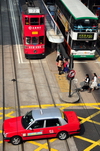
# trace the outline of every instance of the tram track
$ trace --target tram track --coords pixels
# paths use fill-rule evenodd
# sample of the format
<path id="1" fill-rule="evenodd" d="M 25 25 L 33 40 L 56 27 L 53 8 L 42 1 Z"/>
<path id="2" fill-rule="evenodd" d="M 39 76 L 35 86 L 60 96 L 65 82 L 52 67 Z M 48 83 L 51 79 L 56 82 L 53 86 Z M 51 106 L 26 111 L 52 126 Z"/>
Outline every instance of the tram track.
<path id="1" fill-rule="evenodd" d="M 9 105 L 7 102 L 9 99 L 6 101 L 5 96 L 6 96 L 5 87 L 6 83 L 4 82 L 6 81 L 5 78 L 6 73 L 5 66 L 4 67 L 4 69 L 2 69 L 2 77 L 4 78 L 3 81 L 3 101 L 4 99 L 3 110 L 4 110 L 3 113 L 4 117 L 3 118 L 4 121 L 6 119 L 5 112 L 5 107 L 9 106 L 13 106 L 14 108 L 15 116 L 19 116 L 21 115 L 20 102 L 19 91 L 18 80 L 17 69 L 16 64 L 17 64 L 15 60 L 16 60 L 16 59 L 15 55 L 16 56 L 13 46 L 13 41 L 11 29 L 12 25 L 11 25 L 9 21 L 9 27 L 10 27 L 9 29 L 11 41 L 10 41 L 9 45 L 11 45 L 11 57 L 10 55 L 12 70 L 13 74 L 12 75 L 13 78 L 11 80 L 13 81 L 9 81 L 13 83 L 12 86 L 13 84 L 14 94 L 14 102 L 12 105 L 10 101 Z M 40 61 L 39 65 L 41 68 L 43 72 L 44 77 L 46 82 L 46 86 L 48 89 L 50 96 L 51 100 L 49 103 L 49 99 L 47 103 L 52 104 L 56 107 L 55 99 L 54 98 L 52 92 L 51 87 L 49 83 L 50 83 L 47 76 L 46 75 L 45 68 L 43 66 L 42 61 Z M 43 101 L 41 105 L 41 102 L 38 89 L 37 87 L 36 89 L 37 85 L 36 80 L 35 76 L 37 75 L 33 76 L 33 82 L 32 84 L 36 83 L 35 84 L 36 92 L 38 95 L 37 99 L 38 98 L 39 98 L 38 103 L 41 109 L 42 104 L 44 104 Z M 15 147 L 14 149 L 13 145 L 6 143 L 4 143 L 3 147 L 3 151 L 5 151 L 7 149 L 11 149 L 12 151 L 15 150 Z M 22 144 L 17 147 L 16 147 L 16 151 L 19 150 L 23 151 L 27 150 L 25 146 L 26 142 L 25 144 Z M 65 148 L 62 148 L 62 151 L 63 151 L 63 149 L 68 151 L 71 149 L 69 149 L 67 141 L 65 140 L 66 141 L 62 141 L 62 142 L 62 145 L 63 143 Z M 46 140 L 46 141 L 48 148 L 49 151 L 51 151 L 52 145 L 49 139 Z M 34 66 L 32 62 L 31 66 L 32 76 L 34 73 Z M 2 65 L 6 65 L 5 64 L 5 60 L 2 60 Z M 2 58 L 5 59 L 5 57 L 3 53 L 2 54 Z M 61 143 L 61 142 L 61 141 L 57 140 L 58 144 Z M 3 46 L 2 48 L 2 52 L 4 52 Z M 1 39 L 5 39 L 4 37 Z M 7 17 L 10 18 L 10 17 L 11 16 Z M 3 33 L 2 35 L 4 35 Z M 7 0 L 6 1 L 7 3 Z M 42 143 L 42 140 L 41 141 Z"/>
<path id="2" fill-rule="evenodd" d="M 5 91 L 4 87 L 5 83 L 4 78 L 4 59 L 3 46 L 3 34 L 2 29 L 3 25 L 1 20 L 0 27 L 1 25 L 1 27 L 0 31 L 2 36 L 1 37 L 1 42 L 2 48 L 1 46 L 2 52 L 2 96 L 3 104 L 2 102 L 3 106 L 3 117 L 2 124 L 5 119 L 5 108 L 4 110 L 5 106 Z M 2 21 L 1 5 L 1 0 L 0 3 L 0 18 Z M 3 151 L 5 151 L 5 143 L 3 140 L 3 146 L 2 144 Z"/>
<path id="3" fill-rule="evenodd" d="M 52 102 L 49 104 L 54 104 L 54 107 L 56 107 L 56 105 L 55 101 L 53 97 L 53 95 L 50 84 L 49 83 L 46 71 L 45 70 L 45 66 L 44 68 L 43 62 L 44 61 L 40 60 L 38 62 L 40 69 L 40 74 L 42 72 L 43 75 L 39 74 L 39 76 L 41 76 L 45 78 L 46 85 L 45 83 L 46 87 L 46 89 L 47 87 L 50 93 Z M 41 99 L 39 95 L 40 91 L 39 90 L 41 89 L 38 89 L 37 82 L 35 82 L 39 80 L 39 79 L 35 77 L 34 72 L 35 68 L 34 70 L 34 63 L 30 61 L 32 60 L 29 60 L 30 68 L 33 79 L 33 83 L 34 83 L 37 95 L 37 97 L 38 103 L 40 108 L 42 108 Z M 48 147 L 48 151 L 51 151 L 52 147 L 50 146 L 52 146 L 50 140 L 52 139 L 46 139 L 46 142 Z M 68 148 L 67 150 L 69 151 Z"/>
<path id="4" fill-rule="evenodd" d="M 44 65 L 45 63 L 42 62 L 42 60 L 38 60 L 36 64 L 30 61 L 29 62 L 31 72 L 33 80 L 33 84 L 34 83 L 37 95 L 38 103 L 40 108 L 42 107 L 40 106 L 45 103 L 44 102 L 42 103 L 41 99 L 42 100 L 40 95 L 39 95 L 43 89 L 43 87 L 46 87 L 48 95 L 49 98 L 50 96 L 50 102 L 47 102 L 47 104 L 54 104 L 54 107 L 56 107 L 56 104 L 55 99 L 53 95 L 52 88 L 53 87 L 52 82 L 50 85 L 50 78 L 49 80 L 50 75 L 46 73 Z M 52 74 L 51 77 L 52 79 Z M 43 76 L 43 80 L 42 78 Z"/>
<path id="5" fill-rule="evenodd" d="M 50 93 L 51 97 L 51 99 L 52 101 L 48 103 L 55 105 L 53 106 L 56 107 L 56 103 L 54 98 L 53 95 L 52 89 L 52 85 L 50 85 L 49 77 L 47 76 L 50 74 L 47 74 L 47 70 L 45 66 L 45 62 L 44 64 L 45 61 L 41 60 L 38 60 L 38 63 L 37 63 L 40 68 L 40 75 L 38 72 L 39 76 L 41 76 L 45 78 L 45 80 L 46 84 L 44 84 L 46 87 L 46 89 L 47 87 Z M 42 108 L 43 103 L 42 105 L 41 103 L 41 99 L 39 95 L 40 89 L 38 89 L 39 82 L 38 84 L 37 81 L 39 80 L 38 77 L 35 76 L 34 73 L 35 75 L 34 70 L 36 73 L 36 68 L 33 66 L 35 66 L 33 62 L 30 60 L 29 59 L 30 68 L 33 79 L 33 83 L 34 83 L 37 95 L 38 103 L 40 108 Z M 66 140 L 64 140 L 63 143 L 65 147 L 64 149 L 68 151 L 70 151 L 70 147 L 68 141 Z M 51 151 L 52 148 L 51 139 L 47 139 L 46 141 L 47 141 L 48 150 Z M 41 74 L 42 72 L 42 76 Z M 59 143 L 59 140 L 58 141 Z"/>
<path id="6" fill-rule="evenodd" d="M 2 37 L 2 65 L 4 65 L 3 69 L 2 67 L 3 87 L 3 101 L 4 99 L 3 106 L 3 122 L 6 118 L 5 108 L 7 107 L 12 106 L 13 106 L 13 110 L 15 113 L 15 117 L 19 116 L 21 115 L 20 102 L 19 92 L 18 79 L 17 70 L 16 63 L 17 65 L 16 58 L 16 53 L 13 46 L 14 42 L 13 39 L 14 35 L 12 35 L 12 29 L 11 31 L 12 25 L 10 21 L 8 21 L 9 25 L 8 23 L 9 29 L 9 45 L 11 45 L 10 48 L 10 55 L 12 71 L 12 76 L 10 77 L 12 77 L 9 82 L 11 82 L 13 86 L 14 92 L 14 99 L 13 97 L 14 101 L 12 105 L 11 102 L 7 103 L 7 99 L 5 99 L 6 94 L 5 90 L 6 90 L 5 84 L 6 86 L 5 78 L 6 80 L 5 74 L 6 76 L 5 61 L 5 53 L 4 55 L 5 50 L 3 48 L 4 44 L 3 44 L 5 37 Z M 47 76 L 46 78 L 45 68 L 44 70 L 43 65 L 41 61 L 40 60 L 40 65 L 43 71 L 44 76 L 45 78 L 46 84 L 48 88 L 49 92 L 51 96 L 51 100 L 53 100 L 53 103 L 55 107 L 55 104 L 51 89 L 50 88 L 49 82 Z M 15 148 L 12 144 L 6 143 L 3 141 L 3 145 L 2 150 L 4 151 L 8 149 L 15 150 L 14 148 Z M 22 145 L 16 146 L 16 151 L 18 150 L 25 151 L 26 149 L 25 144 L 20 144 Z M 48 138 L 46 141 L 48 147 L 47 147 L 49 151 L 51 151 L 52 146 L 51 144 L 51 140 L 50 142 Z M 41 107 L 41 100 L 39 100 L 38 105 L 39 103 L 40 109 Z M 9 12 L 7 17 L 8 19 L 11 18 L 9 15 Z M 6 4 L 8 4 L 8 1 L 6 0 Z M 3 33 L 1 34 L 5 36 L 5 34 Z M 36 93 L 38 93 L 38 90 L 36 90 Z M 52 104 L 52 102 L 48 102 L 48 103 Z M 30 65 L 33 66 L 33 65 L 34 64 Z M 34 72 L 34 71 L 35 70 L 31 71 Z M 8 7 L 7 10 L 8 12 Z M 3 25 L 2 28 L 3 30 Z M 66 144 L 65 146 L 67 146 Z M 33 78 L 34 80 L 34 77 Z M 39 96 L 38 97 L 39 99 Z M 9 101 L 9 98 L 8 99 Z M 42 140 L 41 141 L 42 143 Z M 64 141 L 63 142 L 64 144 Z"/>
<path id="7" fill-rule="evenodd" d="M 56 104 L 54 100 L 52 92 L 51 87 L 49 84 L 49 83 L 48 79 L 46 75 L 45 68 L 44 69 L 42 61 L 40 61 L 40 65 L 38 65 L 42 68 L 43 72 L 45 78 L 46 84 L 50 93 L 51 99 L 53 102 L 49 102 L 49 104 L 54 104 L 54 107 L 56 107 Z M 38 103 L 40 108 L 41 108 L 41 104 L 42 106 L 41 101 L 39 95 L 39 93 L 35 79 L 34 72 L 33 68 L 34 70 L 33 64 L 30 63 L 31 72 L 32 74 L 33 82 L 35 86 L 35 91 L 36 89 Z M 51 149 L 50 145 L 51 147 L 50 142 L 47 138 L 48 150 L 50 151 Z M 68 151 L 70 150 L 66 148 L 67 150 Z M 65 146 L 69 146 L 67 145 L 69 144 L 65 145 Z M 64 140 L 63 142 L 65 142 Z M 17 77 L 16 78 L 17 80 Z M 25 148 L 25 147 L 24 146 L 24 148 Z"/>
<path id="8" fill-rule="evenodd" d="M 51 95 L 52 101 L 54 105 L 54 107 L 56 107 L 56 103 L 53 97 L 53 95 L 50 84 L 49 85 L 49 80 L 47 79 L 49 79 L 46 74 L 45 67 L 44 68 L 43 64 L 41 60 L 41 65 L 43 69 L 44 74 L 48 87 L 49 90 Z"/>
<path id="9" fill-rule="evenodd" d="M 17 79 L 17 71 L 16 67 L 15 54 L 13 44 L 14 44 L 12 32 L 12 26 L 10 18 L 12 17 L 10 17 L 9 6 L 9 1 L 7 0 L 5 2 L 1 2 L 2 4 L 0 6 L 2 7 L 0 10 L 1 12 L 1 31 L 2 35 L 1 33 L 2 39 L 2 84 L 3 82 L 2 87 L 3 85 L 2 89 L 3 99 L 2 97 L 3 103 L 3 122 L 6 118 L 6 114 L 7 114 L 5 109 L 8 107 L 9 109 L 8 105 L 9 104 L 9 106 L 13 106 L 13 111 L 11 112 L 15 112 L 15 115 L 16 117 L 21 115 L 20 108 L 20 104 L 19 95 Z M 10 88 L 10 85 L 8 86 L 6 81 L 8 80 L 6 75 L 8 71 L 7 70 L 6 63 L 7 65 L 6 58 L 6 53 L 7 51 L 5 47 L 6 43 L 7 42 L 9 43 L 7 44 L 11 46 L 9 47 L 8 47 L 10 54 L 9 58 L 9 62 L 11 67 L 11 77 L 13 77 L 14 78 L 10 79 L 8 83 L 12 83 L 11 86 L 11 90 L 9 90 L 9 93 L 12 89 L 12 92 L 10 93 L 14 93 L 13 100 L 14 98 L 13 102 L 14 101 L 12 105 L 10 101 L 8 100 L 10 99 L 5 97 L 7 94 L 7 90 L 9 86 Z M 3 151 L 11 149 L 12 151 L 14 147 L 10 144 L 10 147 L 3 139 L 3 144 L 2 149 Z M 7 20 L 7 25 L 6 29 L 8 32 L 8 34 L 6 35 L 4 27 L 4 22 L 5 22 L 3 18 L 4 17 L 3 10 L 2 12 L 3 4 L 6 11 L 5 12 L 5 17 Z M 24 148 L 22 143 L 21 146 L 21 150 L 24 151 Z M 6 38 L 10 39 L 7 41 L 5 43 Z M 19 147 L 15 148 L 19 150 Z M 8 103 L 7 101 L 8 101 L 10 102 Z M 10 78 L 10 75 L 9 76 Z"/>

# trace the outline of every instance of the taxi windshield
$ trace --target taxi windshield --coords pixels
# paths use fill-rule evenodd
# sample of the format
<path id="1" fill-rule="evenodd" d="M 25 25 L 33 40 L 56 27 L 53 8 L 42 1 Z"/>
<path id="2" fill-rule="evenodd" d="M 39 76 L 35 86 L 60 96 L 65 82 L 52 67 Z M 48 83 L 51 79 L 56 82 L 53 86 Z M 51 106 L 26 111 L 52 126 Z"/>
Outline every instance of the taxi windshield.
<path id="1" fill-rule="evenodd" d="M 34 120 L 32 116 L 32 111 L 28 112 L 25 116 L 22 117 L 22 124 L 25 129 L 31 124 Z"/>

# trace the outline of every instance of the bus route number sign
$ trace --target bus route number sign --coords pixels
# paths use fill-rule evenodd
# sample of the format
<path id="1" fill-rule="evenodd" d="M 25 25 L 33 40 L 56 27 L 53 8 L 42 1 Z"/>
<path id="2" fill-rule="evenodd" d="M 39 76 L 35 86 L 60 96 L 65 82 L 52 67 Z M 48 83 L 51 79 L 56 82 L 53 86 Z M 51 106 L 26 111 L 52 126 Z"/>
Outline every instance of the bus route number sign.
<path id="1" fill-rule="evenodd" d="M 88 39 L 86 40 L 90 39 L 93 39 L 94 37 L 94 33 L 78 33 L 77 39 Z"/>

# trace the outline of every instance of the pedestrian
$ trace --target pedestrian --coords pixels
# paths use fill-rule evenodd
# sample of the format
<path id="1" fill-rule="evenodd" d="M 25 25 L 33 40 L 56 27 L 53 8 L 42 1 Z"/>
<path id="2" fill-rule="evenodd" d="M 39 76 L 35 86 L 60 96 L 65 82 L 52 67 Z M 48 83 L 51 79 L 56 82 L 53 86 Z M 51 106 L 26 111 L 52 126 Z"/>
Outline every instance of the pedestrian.
<path id="1" fill-rule="evenodd" d="M 59 59 L 57 66 L 58 67 L 59 75 L 63 74 L 63 63 L 62 59 Z"/>
<path id="2" fill-rule="evenodd" d="M 56 62 L 58 65 L 59 60 L 63 60 L 63 57 L 61 53 L 59 51 L 57 54 Z"/>
<path id="3" fill-rule="evenodd" d="M 80 90 L 82 93 L 85 89 L 88 90 L 89 89 L 90 79 L 89 74 L 86 74 L 84 81 L 84 84 Z"/>
<path id="4" fill-rule="evenodd" d="M 67 72 L 69 72 L 69 63 L 67 58 L 65 58 L 64 61 L 63 65 L 64 69 L 62 70 L 66 73 Z"/>
<path id="5" fill-rule="evenodd" d="M 93 92 L 95 88 L 97 88 L 98 83 L 97 82 L 97 78 L 98 80 L 96 73 L 93 73 L 93 77 L 91 83 L 89 90 L 89 94 L 92 90 Z"/>
<path id="6" fill-rule="evenodd" d="M 63 57 L 61 53 L 59 51 L 57 54 L 56 63 L 58 68 L 59 74 L 59 75 L 63 74 Z"/>

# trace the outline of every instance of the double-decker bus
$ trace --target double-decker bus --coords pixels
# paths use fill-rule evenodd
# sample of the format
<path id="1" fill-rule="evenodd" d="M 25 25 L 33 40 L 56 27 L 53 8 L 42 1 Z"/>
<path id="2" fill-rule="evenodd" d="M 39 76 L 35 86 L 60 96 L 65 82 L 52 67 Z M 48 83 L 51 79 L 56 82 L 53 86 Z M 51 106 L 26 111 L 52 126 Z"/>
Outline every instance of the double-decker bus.
<path id="1" fill-rule="evenodd" d="M 45 56 L 45 15 L 40 8 L 42 7 L 40 6 L 39 5 L 39 1 L 35 0 L 20 0 L 19 2 L 21 13 L 22 29 L 22 36 L 24 48 L 25 57 L 28 59 L 35 58 L 44 58 Z"/>
<path id="2" fill-rule="evenodd" d="M 63 43 L 67 54 L 69 55 L 73 55 L 74 58 L 93 58 L 95 57 L 96 47 L 97 36 L 98 28 L 97 23 L 98 17 L 97 17 L 79 0 L 58 0 L 54 0 L 54 4 L 56 9 L 56 21 L 58 24 L 65 38 L 65 42 Z M 45 0 L 47 4 L 49 1 L 49 0 Z"/>

